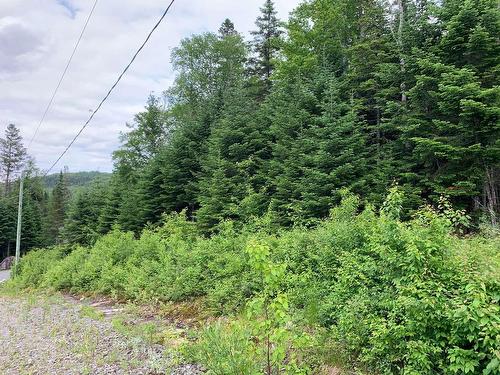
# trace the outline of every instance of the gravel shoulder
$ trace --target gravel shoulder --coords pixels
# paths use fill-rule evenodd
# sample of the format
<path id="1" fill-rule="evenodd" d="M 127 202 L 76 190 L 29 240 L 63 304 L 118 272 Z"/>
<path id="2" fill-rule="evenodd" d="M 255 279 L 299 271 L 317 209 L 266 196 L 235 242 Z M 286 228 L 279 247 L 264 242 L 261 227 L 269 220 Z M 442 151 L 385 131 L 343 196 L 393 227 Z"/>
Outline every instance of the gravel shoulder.
<path id="1" fill-rule="evenodd" d="M 131 336 L 118 331 L 112 319 L 108 319 L 87 305 L 66 299 L 59 295 L 49 297 L 41 296 L 33 296 L 13 297 L 0 295 L 0 375 L 35 374 L 187 374 L 201 374 L 199 367 L 192 365 L 178 365 L 174 351 L 165 346 L 150 342 L 140 337 Z"/>

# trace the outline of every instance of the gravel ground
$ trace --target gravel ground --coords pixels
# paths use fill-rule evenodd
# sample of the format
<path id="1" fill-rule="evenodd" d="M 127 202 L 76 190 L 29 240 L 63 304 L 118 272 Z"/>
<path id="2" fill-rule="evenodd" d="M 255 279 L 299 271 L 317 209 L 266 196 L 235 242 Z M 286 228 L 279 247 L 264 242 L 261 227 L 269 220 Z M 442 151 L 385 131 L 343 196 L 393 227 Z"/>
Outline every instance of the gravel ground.
<path id="1" fill-rule="evenodd" d="M 152 345 L 139 338 L 127 337 L 115 331 L 110 320 L 85 317 L 81 312 L 82 306 L 56 297 L 36 297 L 16 298 L 0 296 L 0 375 L 44 374 L 64 375 L 79 374 L 167 374 L 186 375 L 202 373 L 196 365 L 174 365 L 172 358 L 164 346 Z"/>

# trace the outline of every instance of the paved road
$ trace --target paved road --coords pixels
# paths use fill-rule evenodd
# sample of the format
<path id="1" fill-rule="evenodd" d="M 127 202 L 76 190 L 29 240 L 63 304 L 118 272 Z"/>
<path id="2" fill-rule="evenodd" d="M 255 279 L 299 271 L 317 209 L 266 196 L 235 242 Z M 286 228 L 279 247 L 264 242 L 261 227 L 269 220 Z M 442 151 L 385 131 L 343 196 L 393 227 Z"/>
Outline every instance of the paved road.
<path id="1" fill-rule="evenodd" d="M 10 271 L 8 270 L 6 271 L 0 271 L 0 283 L 8 279 L 9 279 L 10 275 Z"/>

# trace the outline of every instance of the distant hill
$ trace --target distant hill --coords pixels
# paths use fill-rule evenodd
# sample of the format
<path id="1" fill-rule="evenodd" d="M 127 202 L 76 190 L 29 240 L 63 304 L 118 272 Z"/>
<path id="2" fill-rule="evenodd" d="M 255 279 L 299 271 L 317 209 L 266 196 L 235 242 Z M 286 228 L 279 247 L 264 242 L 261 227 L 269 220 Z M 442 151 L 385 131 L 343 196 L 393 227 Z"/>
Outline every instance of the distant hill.
<path id="1" fill-rule="evenodd" d="M 106 179 L 110 178 L 111 174 L 95 171 L 87 171 L 83 172 L 67 173 L 65 175 L 68 183 L 68 187 L 72 190 L 89 185 L 92 181 L 98 178 L 102 179 Z M 51 190 L 55 186 L 57 182 L 59 177 L 59 173 L 56 173 L 45 176 L 43 180 L 46 188 Z"/>

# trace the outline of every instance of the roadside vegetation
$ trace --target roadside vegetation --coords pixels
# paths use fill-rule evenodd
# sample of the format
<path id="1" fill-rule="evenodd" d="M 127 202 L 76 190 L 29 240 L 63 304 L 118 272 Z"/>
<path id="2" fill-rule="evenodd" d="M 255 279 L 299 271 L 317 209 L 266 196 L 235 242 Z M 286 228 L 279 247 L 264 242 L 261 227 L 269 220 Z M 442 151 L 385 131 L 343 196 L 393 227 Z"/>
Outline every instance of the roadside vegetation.
<path id="1" fill-rule="evenodd" d="M 496 0 L 311 0 L 300 2 L 285 24 L 279 20 L 272 0 L 265 1 L 248 41 L 227 18 L 218 30 L 189 36 L 172 50 L 173 84 L 160 95 L 151 95 L 120 138 L 120 147 L 113 152 L 113 173 L 71 191 L 67 172 L 51 178 L 52 192 L 45 188 L 38 169 L 25 153 L 19 130 L 10 124 L 1 143 L 0 254 L 12 255 L 15 232 L 19 171 L 26 170 L 21 250 L 24 255 L 8 288 L 63 291 L 87 295 L 99 295 L 148 305 L 196 306 L 196 311 L 212 318 L 195 327 L 178 351 L 186 360 L 202 364 L 211 375 L 336 373 L 425 375 L 500 374 L 500 237 L 500 132 L 499 121 L 500 11 Z M 145 336 L 157 337 L 146 325 Z M 115 321 L 115 328 L 125 331 L 124 325 Z"/>
<path id="2" fill-rule="evenodd" d="M 496 0 L 313 0 L 301 2 L 285 22 L 279 18 L 272 0 L 265 0 L 249 38 L 227 18 L 218 30 L 185 37 L 172 52 L 173 84 L 159 95 L 150 95 L 143 110 L 135 115 L 120 138 L 120 147 L 113 152 L 113 173 L 109 175 L 64 173 L 44 179 L 23 146 L 20 130 L 11 124 L 0 141 L 0 257 L 12 255 L 15 248 L 18 177 L 25 170 L 22 251 L 65 243 L 91 245 L 115 226 L 138 235 L 147 225 L 161 226 L 164 213 L 185 211 L 206 235 L 219 232 L 227 219 L 243 226 L 266 214 L 277 227 L 307 226 L 326 218 L 331 208 L 340 202 L 342 188 L 348 188 L 365 203 L 379 208 L 395 181 L 405 192 L 402 217 L 407 220 L 424 204 L 438 205 L 440 196 L 446 195 L 453 206 L 468 213 L 474 231 L 486 223 L 497 227 L 500 213 L 499 116 L 500 11 Z"/>
<path id="3" fill-rule="evenodd" d="M 424 207 L 408 222 L 399 221 L 402 194 L 394 188 L 378 214 L 370 206 L 362 208 L 356 196 L 345 193 L 341 204 L 332 210 L 329 217 L 313 228 L 300 227 L 276 230 L 265 217 L 239 230 L 229 221 L 219 233 L 209 238 L 200 235 L 195 224 L 187 220 L 184 213 L 164 217 L 163 227 L 144 230 L 140 236 L 116 229 L 101 238 L 92 247 L 61 246 L 31 252 L 23 258 L 13 283 L 18 288 L 38 288 L 104 295 L 145 303 L 201 300 L 205 309 L 220 318 L 195 333 L 197 340 L 181 349 L 186 357 L 201 363 L 214 374 L 293 374 L 310 373 L 325 365 L 366 373 L 440 374 L 494 374 L 499 372 L 500 315 L 499 310 L 500 282 L 500 239 L 496 236 L 457 236 L 462 227 L 461 213 L 448 208 L 441 210 Z"/>

